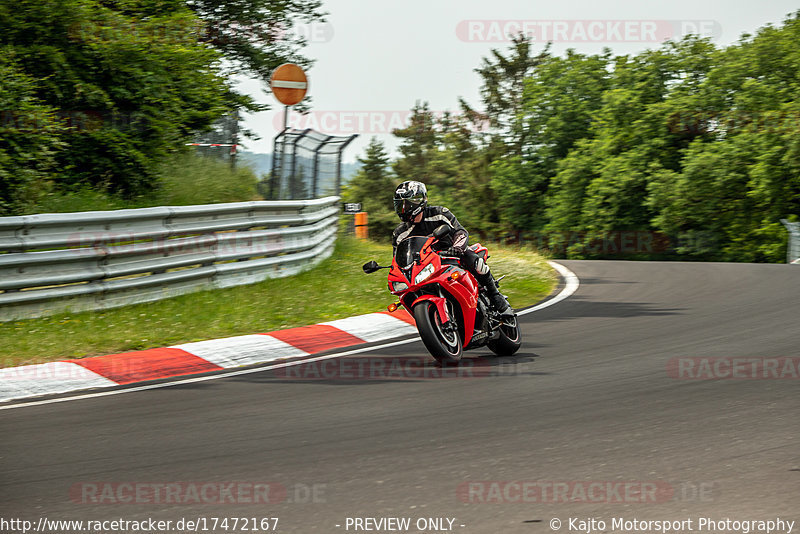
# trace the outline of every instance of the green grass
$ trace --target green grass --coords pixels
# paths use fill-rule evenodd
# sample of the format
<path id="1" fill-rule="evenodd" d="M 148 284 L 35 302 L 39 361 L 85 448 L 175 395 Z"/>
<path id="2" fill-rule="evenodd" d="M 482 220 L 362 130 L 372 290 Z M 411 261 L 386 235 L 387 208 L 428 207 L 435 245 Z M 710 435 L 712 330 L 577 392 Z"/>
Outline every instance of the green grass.
<path id="1" fill-rule="evenodd" d="M 86 187 L 77 187 L 67 190 L 53 189 L 42 196 L 37 203 L 28 210 L 29 213 L 60 213 L 86 211 L 96 211 L 159 206 L 169 206 L 203 204 L 257 200 L 261 199 L 256 187 L 257 177 L 249 167 L 240 164 L 232 171 L 228 162 L 212 157 L 206 157 L 190 152 L 175 155 L 164 164 L 157 186 L 152 192 L 135 198 L 124 199 L 101 189 Z"/>
<path id="2" fill-rule="evenodd" d="M 235 170 L 231 169 L 229 163 L 212 157 L 203 157 L 192 154 L 186 154 L 174 158 L 165 166 L 162 181 L 153 205 L 186 205 L 261 200 L 256 188 L 257 179 L 255 173 L 248 167 L 240 163 Z"/>
<path id="3" fill-rule="evenodd" d="M 314 269 L 292 277 L 265 281 L 257 284 L 195 293 L 157 302 L 104 311 L 64 314 L 38 319 L 0 323 L 0 362 L 6 367 L 47 361 L 137 350 L 215 338 L 257 333 L 312 324 L 385 309 L 394 300 L 386 285 L 386 270 L 367 275 L 361 271 L 361 265 L 372 258 L 385 265 L 391 259 L 391 246 L 342 237 L 338 239 L 335 254 Z M 495 275 L 508 274 L 500 285 L 514 307 L 529 306 L 549 294 L 556 282 L 556 276 L 542 257 L 532 252 L 490 246 L 492 257 L 489 262 Z"/>

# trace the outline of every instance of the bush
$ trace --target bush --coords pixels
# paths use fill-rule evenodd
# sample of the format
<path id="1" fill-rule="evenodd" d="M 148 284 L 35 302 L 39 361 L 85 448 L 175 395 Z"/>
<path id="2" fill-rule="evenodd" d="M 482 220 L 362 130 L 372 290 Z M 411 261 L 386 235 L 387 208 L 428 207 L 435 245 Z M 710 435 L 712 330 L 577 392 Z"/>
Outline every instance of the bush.
<path id="1" fill-rule="evenodd" d="M 195 154 L 183 154 L 174 157 L 165 165 L 160 183 L 156 192 L 157 205 L 178 205 L 205 204 L 257 200 L 261 198 L 257 191 L 257 178 L 253 170 L 248 167 L 239 165 L 234 171 L 228 162 L 219 159 L 199 156 Z"/>
<path id="2" fill-rule="evenodd" d="M 206 158 L 190 152 L 173 155 L 163 167 L 156 189 L 151 193 L 130 198 L 125 198 L 109 192 L 109 188 L 85 185 L 51 190 L 40 197 L 36 203 L 28 206 L 24 213 L 58 213 L 123 209 L 170 205 L 187 205 L 247 201 L 260 199 L 256 189 L 257 178 L 249 167 L 239 166 L 233 171 L 229 163 L 215 158 Z"/>

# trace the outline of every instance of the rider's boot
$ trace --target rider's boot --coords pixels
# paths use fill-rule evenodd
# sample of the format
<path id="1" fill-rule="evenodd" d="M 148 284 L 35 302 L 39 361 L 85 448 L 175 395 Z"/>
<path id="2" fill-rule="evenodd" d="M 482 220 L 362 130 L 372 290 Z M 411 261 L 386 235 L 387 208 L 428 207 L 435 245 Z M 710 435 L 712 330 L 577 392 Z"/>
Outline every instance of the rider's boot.
<path id="1" fill-rule="evenodd" d="M 510 317 L 514 315 L 513 311 L 505 297 L 500 293 L 495 280 L 490 272 L 488 272 L 480 277 L 479 281 L 486 290 L 486 292 L 494 308 L 501 316 Z"/>

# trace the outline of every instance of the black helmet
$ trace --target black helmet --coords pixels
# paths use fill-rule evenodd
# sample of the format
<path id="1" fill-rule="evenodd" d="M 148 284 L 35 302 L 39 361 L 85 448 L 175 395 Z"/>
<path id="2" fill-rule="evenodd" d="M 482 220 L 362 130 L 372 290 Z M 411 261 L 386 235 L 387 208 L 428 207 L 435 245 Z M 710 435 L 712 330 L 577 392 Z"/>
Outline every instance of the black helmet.
<path id="1" fill-rule="evenodd" d="M 405 181 L 396 188 L 394 195 L 394 207 L 397 214 L 403 221 L 408 222 L 414 219 L 427 205 L 427 192 L 426 187 L 422 182 L 414 181 Z"/>

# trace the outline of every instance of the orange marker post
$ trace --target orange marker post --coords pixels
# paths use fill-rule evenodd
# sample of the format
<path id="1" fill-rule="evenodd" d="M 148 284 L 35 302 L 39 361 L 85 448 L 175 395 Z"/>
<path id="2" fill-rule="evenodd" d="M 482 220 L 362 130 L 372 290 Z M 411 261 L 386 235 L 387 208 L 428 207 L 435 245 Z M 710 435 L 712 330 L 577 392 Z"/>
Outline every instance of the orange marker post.
<path id="1" fill-rule="evenodd" d="M 368 212 L 359 212 L 355 214 L 355 234 L 357 238 L 362 239 L 368 239 Z"/>

